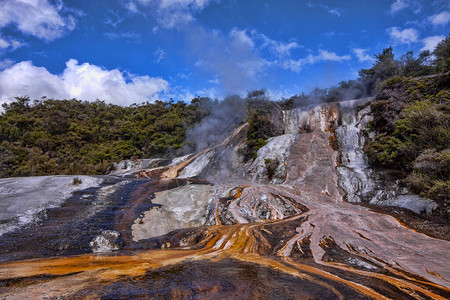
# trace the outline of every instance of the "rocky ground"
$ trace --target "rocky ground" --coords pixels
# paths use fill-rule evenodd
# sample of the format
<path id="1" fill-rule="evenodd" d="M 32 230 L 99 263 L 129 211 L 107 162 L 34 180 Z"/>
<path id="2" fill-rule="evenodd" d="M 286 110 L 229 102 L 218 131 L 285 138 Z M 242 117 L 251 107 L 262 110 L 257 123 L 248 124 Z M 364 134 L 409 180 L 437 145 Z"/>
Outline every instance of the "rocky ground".
<path id="1" fill-rule="evenodd" d="M 284 134 L 273 138 L 259 151 L 256 160 L 244 162 L 240 155 L 248 128 L 245 124 L 219 145 L 169 162 L 160 162 L 124 163 L 117 166 L 114 176 L 80 178 L 84 186 L 74 187 L 72 177 L 56 177 L 54 185 L 70 195 L 39 201 L 43 205 L 29 213 L 34 219 L 18 224 L 11 215 L 0 220 L 5 232 L 0 237 L 0 291 L 2 298 L 11 299 L 64 297 L 70 299 L 89 298 L 210 298 L 216 296 L 232 298 L 296 298 L 359 299 L 375 298 L 418 299 L 445 299 L 450 297 L 449 241 L 436 238 L 448 238 L 447 227 L 438 229 L 444 234 L 425 234 L 408 228 L 408 220 L 419 219 L 406 217 L 400 223 L 387 209 L 403 211 L 406 207 L 411 215 L 431 213 L 436 205 L 433 201 L 416 197 L 395 184 L 388 184 L 368 167 L 363 151 L 365 125 L 370 115 L 366 101 L 338 103 L 284 112 Z M 8 179 L 0 179 L 0 188 L 9 187 L 2 197 L 2 205 L 15 214 L 14 205 L 22 196 Z M 39 198 L 39 191 L 48 189 L 35 183 L 33 198 Z M 16 216 L 26 215 L 26 209 L 19 210 Z M 15 179 L 16 185 L 28 179 Z"/>

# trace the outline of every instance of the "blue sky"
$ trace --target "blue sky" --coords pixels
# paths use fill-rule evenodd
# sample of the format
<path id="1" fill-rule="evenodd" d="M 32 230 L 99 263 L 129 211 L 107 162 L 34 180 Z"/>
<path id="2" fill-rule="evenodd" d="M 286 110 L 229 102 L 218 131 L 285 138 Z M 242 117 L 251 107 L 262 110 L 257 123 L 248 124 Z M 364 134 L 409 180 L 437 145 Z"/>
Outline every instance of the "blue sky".
<path id="1" fill-rule="evenodd" d="M 344 1 L 328 0 L 318 1 L 282 0 L 274 1 L 252 0 L 114 0 L 101 1 L 73 0 L 0 0 L 0 102 L 9 102 L 16 96 L 28 95 L 35 100 L 43 96 L 58 98 L 74 98 L 91 101 L 97 99 L 122 105 L 158 99 L 170 99 L 189 101 L 196 96 L 223 97 L 230 94 L 245 95 L 249 90 L 263 88 L 275 99 L 309 91 L 316 87 L 328 87 L 342 80 L 355 79 L 359 70 L 371 66 L 375 54 L 392 45 L 398 58 L 408 50 L 413 50 L 416 54 L 425 49 L 432 50 L 439 41 L 449 34 L 450 2 L 446 0 L 354 0 Z"/>

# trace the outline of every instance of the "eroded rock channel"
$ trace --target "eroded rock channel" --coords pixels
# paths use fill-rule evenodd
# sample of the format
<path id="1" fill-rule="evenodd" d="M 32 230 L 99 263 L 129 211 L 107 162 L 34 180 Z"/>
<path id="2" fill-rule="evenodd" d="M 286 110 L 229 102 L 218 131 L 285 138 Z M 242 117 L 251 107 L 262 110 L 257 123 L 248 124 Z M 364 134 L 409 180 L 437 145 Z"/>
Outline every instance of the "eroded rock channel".
<path id="1" fill-rule="evenodd" d="M 351 202 L 359 202 L 404 207 L 417 212 L 433 211 L 434 204 L 431 200 L 418 198 L 407 191 L 393 186 L 383 188 L 384 184 L 368 166 L 363 151 L 365 126 L 370 118 L 369 100 L 329 104 L 284 112 L 284 134 L 274 138 L 258 151 L 258 158 L 245 164 L 238 154 L 246 138 L 247 125 L 242 125 L 220 145 L 169 162 L 147 161 L 143 164 L 136 163 L 134 170 L 124 163 L 115 176 L 79 177 L 81 183 L 68 176 L 57 177 L 0 179 L 2 213 L 0 217 L 0 296 L 5 299 L 50 298 L 78 299 L 83 298 L 207 298 L 216 297 L 239 298 L 396 299 L 445 299 L 450 297 L 449 241 L 434 238 L 406 227 L 393 217 Z M 275 163 L 270 174 L 265 166 L 269 160 Z"/>

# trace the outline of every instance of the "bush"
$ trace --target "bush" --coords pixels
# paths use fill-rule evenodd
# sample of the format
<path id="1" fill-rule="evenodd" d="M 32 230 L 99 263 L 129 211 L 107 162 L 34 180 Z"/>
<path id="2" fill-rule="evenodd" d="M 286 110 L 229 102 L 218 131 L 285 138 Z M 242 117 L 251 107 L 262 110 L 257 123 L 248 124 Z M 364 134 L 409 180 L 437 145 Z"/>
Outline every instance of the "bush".
<path id="1" fill-rule="evenodd" d="M 423 196 L 440 201 L 447 206 L 450 204 L 449 200 L 450 198 L 450 180 L 445 181 L 441 180 L 434 180 L 432 183 L 430 188 L 424 193 L 423 192 Z"/>
<path id="2" fill-rule="evenodd" d="M 248 114 L 247 121 L 249 124 L 249 129 L 247 134 L 246 149 L 244 155 L 244 159 L 247 160 L 256 158 L 258 150 L 266 144 L 268 138 L 281 134 L 282 132 L 275 120 L 278 111 L 281 116 L 281 109 L 278 104 L 263 97 L 260 91 L 256 91 L 258 98 L 255 99 L 254 92 L 250 92 L 248 98 Z"/>
<path id="3" fill-rule="evenodd" d="M 377 85 L 376 90 L 380 91 L 385 89 L 388 88 L 392 88 L 397 84 L 403 81 L 403 77 L 399 76 L 395 76 L 381 82 Z"/>
<path id="4" fill-rule="evenodd" d="M 278 159 L 264 159 L 265 164 L 269 181 L 271 181 L 272 180 L 276 170 L 278 167 L 280 163 Z"/>
<path id="5" fill-rule="evenodd" d="M 76 186 L 81 184 L 82 182 L 82 180 L 80 178 L 76 177 L 72 179 L 74 180 L 73 181 L 72 184 Z"/>

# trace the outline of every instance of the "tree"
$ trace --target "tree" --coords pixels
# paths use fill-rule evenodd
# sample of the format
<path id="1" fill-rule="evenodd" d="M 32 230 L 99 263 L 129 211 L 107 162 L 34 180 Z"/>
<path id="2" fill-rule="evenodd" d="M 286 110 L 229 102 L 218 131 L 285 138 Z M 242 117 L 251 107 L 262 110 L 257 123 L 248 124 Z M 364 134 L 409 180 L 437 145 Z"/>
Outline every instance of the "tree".
<path id="1" fill-rule="evenodd" d="M 399 62 L 394 59 L 394 55 L 392 47 L 383 49 L 382 53 L 375 55 L 376 60 L 371 69 L 364 69 L 360 70 L 359 75 L 362 79 L 366 86 L 369 93 L 374 91 L 376 85 L 380 82 L 395 75 L 399 74 Z"/>
<path id="2" fill-rule="evenodd" d="M 450 70 L 450 36 L 449 36 L 443 40 L 438 44 L 433 52 L 433 55 L 437 58 L 434 60 L 434 64 L 438 72 L 445 72 Z"/>

